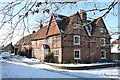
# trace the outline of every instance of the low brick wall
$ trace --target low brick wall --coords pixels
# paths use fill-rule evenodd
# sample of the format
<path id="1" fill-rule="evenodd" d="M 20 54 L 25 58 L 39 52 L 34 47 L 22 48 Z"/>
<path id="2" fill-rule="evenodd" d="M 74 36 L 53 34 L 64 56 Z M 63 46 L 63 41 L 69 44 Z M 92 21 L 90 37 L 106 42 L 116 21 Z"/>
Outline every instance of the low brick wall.
<path id="1" fill-rule="evenodd" d="M 73 67 L 60 66 L 49 64 L 47 64 L 57 69 L 61 69 L 74 70 L 83 70 L 94 69 L 105 68 L 112 67 L 116 67 L 120 66 L 120 64 L 116 63 L 112 63 L 114 64 L 109 64 L 97 65 L 89 66 L 85 66 Z"/>

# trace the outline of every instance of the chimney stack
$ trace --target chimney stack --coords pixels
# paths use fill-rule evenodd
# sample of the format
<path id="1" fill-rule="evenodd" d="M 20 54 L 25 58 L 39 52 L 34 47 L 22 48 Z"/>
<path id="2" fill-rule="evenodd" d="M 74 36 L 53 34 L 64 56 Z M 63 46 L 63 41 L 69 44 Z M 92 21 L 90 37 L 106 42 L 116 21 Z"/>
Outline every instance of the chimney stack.
<path id="1" fill-rule="evenodd" d="M 43 24 L 40 24 L 40 28 L 44 27 L 43 26 Z"/>
<path id="2" fill-rule="evenodd" d="M 87 20 L 87 12 L 86 14 L 85 10 L 80 10 L 80 16 L 82 20 Z"/>

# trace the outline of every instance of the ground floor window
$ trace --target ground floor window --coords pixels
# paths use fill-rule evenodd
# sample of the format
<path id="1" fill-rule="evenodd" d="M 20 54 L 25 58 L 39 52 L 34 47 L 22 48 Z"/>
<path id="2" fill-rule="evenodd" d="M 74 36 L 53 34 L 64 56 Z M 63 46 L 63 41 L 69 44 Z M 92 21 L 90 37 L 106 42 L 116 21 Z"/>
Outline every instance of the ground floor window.
<path id="1" fill-rule="evenodd" d="M 74 59 L 80 59 L 80 50 L 79 49 L 75 49 L 74 52 Z"/>
<path id="2" fill-rule="evenodd" d="M 32 53 L 31 57 L 34 57 L 34 49 L 32 49 Z"/>
<path id="3" fill-rule="evenodd" d="M 54 56 L 59 56 L 59 50 L 54 50 Z"/>
<path id="4" fill-rule="evenodd" d="M 105 50 L 101 50 L 101 59 L 106 59 L 106 51 Z"/>

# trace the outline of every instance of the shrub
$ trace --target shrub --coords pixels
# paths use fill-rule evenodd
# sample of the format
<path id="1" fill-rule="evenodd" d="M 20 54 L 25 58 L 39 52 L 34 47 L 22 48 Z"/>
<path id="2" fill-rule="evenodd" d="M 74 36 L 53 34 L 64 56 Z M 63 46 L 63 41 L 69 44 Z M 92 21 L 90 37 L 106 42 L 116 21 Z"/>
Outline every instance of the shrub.
<path id="1" fill-rule="evenodd" d="M 66 61 L 63 61 L 63 64 L 70 64 Z"/>
<path id="2" fill-rule="evenodd" d="M 49 52 L 45 57 L 45 61 L 48 62 L 53 62 L 54 54 L 53 52 Z"/>
<path id="3" fill-rule="evenodd" d="M 26 53 L 24 51 L 20 51 L 19 50 L 18 55 L 22 56 L 26 56 Z"/>
<path id="4" fill-rule="evenodd" d="M 77 64 L 77 61 L 73 60 L 70 61 L 72 62 L 70 63 Z"/>

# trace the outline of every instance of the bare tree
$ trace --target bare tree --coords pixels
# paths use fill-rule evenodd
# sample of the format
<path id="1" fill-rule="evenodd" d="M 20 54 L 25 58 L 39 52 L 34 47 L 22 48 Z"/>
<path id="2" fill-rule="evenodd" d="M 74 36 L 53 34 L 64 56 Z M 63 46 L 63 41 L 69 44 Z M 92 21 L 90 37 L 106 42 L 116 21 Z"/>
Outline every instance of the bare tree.
<path id="1" fill-rule="evenodd" d="M 2 38 L 1 45 L 4 45 L 6 42 L 11 41 L 12 41 L 12 38 L 15 37 L 15 34 L 23 36 L 26 32 L 30 33 L 31 29 L 38 29 L 38 26 L 33 26 L 33 24 L 31 24 L 32 20 L 30 20 L 36 16 L 40 15 L 41 15 L 41 16 L 38 21 L 39 22 L 43 21 L 42 22 L 47 24 L 49 20 L 49 17 L 54 13 L 58 13 L 62 12 L 63 9 L 69 6 L 70 9 L 77 8 L 78 3 L 81 3 L 80 1 L 76 2 L 78 0 L 76 0 L 72 2 L 71 0 L 71 2 L 67 0 L 58 2 L 47 0 L 43 1 L 35 0 L 36 1 L 30 0 L 25 0 L 27 1 L 21 0 L 14 0 L 13 2 L 13 0 L 9 2 L 1 2 L 0 11 L 1 20 L 0 21 L 1 25 L 0 26 L 0 30 L 4 30 L 4 28 L 7 28 L 6 33 L 6 34 L 1 35 L 5 37 Z M 103 13 L 97 17 L 106 17 L 110 12 L 110 11 L 114 9 L 114 8 L 117 4 L 118 3 L 117 0 L 113 0 L 115 1 L 111 2 L 103 8 L 100 8 L 98 3 L 97 5 L 97 2 L 91 2 L 93 3 L 87 2 L 81 2 L 86 6 L 90 5 L 94 7 L 93 8 L 85 11 L 85 12 L 89 12 L 93 14 L 94 15 L 99 12 L 99 13 Z M 116 15 L 115 12 L 113 15 L 117 16 Z M 72 6 L 77 6 L 75 7 L 70 7 Z M 90 21 L 89 25 L 91 23 Z M 85 26 L 84 24 L 83 26 Z M 67 31 L 66 33 L 68 33 Z"/>

